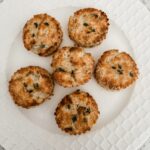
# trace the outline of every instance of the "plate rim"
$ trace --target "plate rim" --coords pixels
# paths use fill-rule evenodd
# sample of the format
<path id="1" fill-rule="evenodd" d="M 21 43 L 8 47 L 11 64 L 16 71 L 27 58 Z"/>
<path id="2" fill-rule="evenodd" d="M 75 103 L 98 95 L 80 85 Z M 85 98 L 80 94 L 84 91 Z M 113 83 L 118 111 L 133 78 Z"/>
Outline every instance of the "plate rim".
<path id="1" fill-rule="evenodd" d="M 150 122 L 148 118 L 150 114 L 150 110 L 148 113 L 148 100 L 150 97 L 144 90 L 138 86 L 145 84 L 145 79 L 149 74 L 145 71 L 146 65 L 142 66 L 143 63 L 148 64 L 149 60 L 142 62 L 146 55 L 150 55 L 148 52 L 143 52 L 141 57 L 141 52 L 137 51 L 134 55 L 135 56 L 140 69 L 140 78 L 137 82 L 137 85 L 134 90 L 134 94 L 132 96 L 132 100 L 121 113 L 121 114 L 110 123 L 101 129 L 101 131 L 97 133 L 90 133 L 86 136 L 89 140 L 91 136 L 95 137 L 93 142 L 96 143 L 97 148 L 102 148 L 106 149 L 113 148 L 121 149 L 122 146 L 129 149 L 135 149 L 145 142 L 148 137 L 148 133 L 150 133 L 150 127 L 148 126 Z M 150 24 L 150 15 L 145 7 L 139 1 L 133 0 L 126 0 L 122 2 L 118 0 L 113 0 L 111 3 L 109 0 L 105 0 L 105 2 L 99 2 L 99 3 L 95 0 L 92 2 L 88 0 L 86 2 L 80 1 L 77 2 L 74 0 L 71 2 L 68 0 L 64 0 L 60 2 L 59 0 L 56 0 L 50 9 L 55 9 L 58 5 L 57 1 L 59 1 L 59 7 L 72 6 L 85 7 L 89 6 L 93 6 L 103 8 L 105 5 L 105 10 L 110 16 L 124 32 L 130 41 L 133 48 L 138 50 L 141 49 L 147 49 L 147 45 L 150 41 L 150 38 L 147 37 L 150 32 L 150 27 L 147 25 Z M 18 135 L 18 128 L 14 125 L 20 124 L 20 125 L 26 122 L 25 119 L 21 119 L 21 117 L 18 113 L 17 117 L 22 121 L 20 121 L 13 123 L 13 127 L 10 126 L 10 121 L 5 120 L 5 116 L 1 115 L 3 121 L 0 125 L 4 131 L 3 135 L 7 140 L 0 138 L 0 143 L 3 139 L 4 143 L 4 147 L 8 147 L 16 142 L 16 138 L 25 139 L 26 143 L 23 144 L 27 147 L 30 145 L 44 149 L 46 149 L 46 145 L 53 149 L 55 148 L 57 149 L 61 147 L 54 139 L 60 138 L 62 135 L 53 135 L 51 136 L 43 130 L 37 132 L 40 127 L 36 127 L 29 123 L 26 123 L 28 129 L 24 130 L 20 128 L 19 131 L 20 133 Z M 8 50 L 0 61 L 3 66 L 1 72 L 4 79 L 0 84 L 6 85 L 4 89 L 0 90 L 4 92 L 0 96 L 1 99 L 6 99 L 5 95 L 7 91 L 7 80 L 5 78 L 5 66 L 7 59 L 7 54 L 9 51 L 9 45 L 12 41 L 11 40 L 6 49 Z M 0 10 L 0 12 L 13 5 L 13 3 L 4 1 L 1 7 L 7 7 Z M 1 107 L 3 107 L 0 111 L 7 114 L 7 111 L 3 108 L 8 107 L 9 108 L 3 100 Z M 130 119 L 132 115 L 134 121 L 141 119 L 132 127 L 126 124 L 131 123 L 132 125 L 132 121 Z M 86 137 L 80 136 L 76 141 L 75 138 L 70 138 L 77 144 L 81 139 L 81 141 Z M 141 102 L 139 92 L 144 92 L 144 102 Z M 17 135 L 14 139 L 14 142 L 12 142 L 12 138 L 9 137 L 17 131 Z M 144 38 L 142 38 L 141 33 L 136 33 L 138 32 L 136 29 L 143 31 Z M 119 142 L 112 141 L 114 137 L 119 137 Z M 16 2 L 22 6 L 23 1 L 16 0 Z M 27 133 L 28 130 L 32 130 L 33 128 L 35 129 L 33 133 Z M 140 131 L 137 130 L 141 125 L 144 129 Z M 46 6 L 39 0 L 37 0 L 37 3 Z M 132 142 L 128 140 L 124 137 L 131 138 L 133 138 Z M 138 21 L 144 18 L 145 19 L 142 24 Z M 27 5 L 27 4 L 32 1 L 28 0 L 23 4 Z M 1 48 L 5 47 L 5 41 L 0 47 Z M 143 113 L 140 119 L 138 115 Z M 113 131 L 110 137 L 108 133 Z M 33 139 L 34 134 L 38 136 Z M 136 34 L 137 38 L 133 39 L 133 35 L 135 37 Z M 144 127 L 142 126 L 147 123 L 147 126 Z M 38 138 L 41 134 L 43 137 Z M 56 142 L 56 146 L 52 145 Z M 63 140 L 65 144 L 65 137 Z M 99 136 L 99 139 L 95 138 Z M 13 39 L 14 34 L 11 38 Z M 121 7 L 116 7 L 119 5 Z M 126 9 L 126 13 L 124 12 Z M 0 134 L 2 133 L 0 130 Z M 122 135 L 120 134 L 122 131 Z M 38 5 L 35 6 L 38 7 Z M 128 22 L 125 21 L 128 20 Z"/>

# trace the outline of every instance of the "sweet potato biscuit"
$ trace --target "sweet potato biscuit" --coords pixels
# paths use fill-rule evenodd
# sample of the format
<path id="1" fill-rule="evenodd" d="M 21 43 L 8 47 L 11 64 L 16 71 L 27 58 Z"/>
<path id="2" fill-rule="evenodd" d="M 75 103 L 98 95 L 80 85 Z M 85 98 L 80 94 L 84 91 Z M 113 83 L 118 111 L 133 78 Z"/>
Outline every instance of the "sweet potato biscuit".
<path id="1" fill-rule="evenodd" d="M 133 83 L 138 77 L 138 70 L 137 66 L 135 62 L 130 55 L 124 52 L 119 52 L 118 50 L 112 49 L 114 50 L 109 50 L 103 53 L 104 54 L 100 57 L 96 66 L 95 73 L 95 77 L 98 83 L 104 87 L 108 88 L 109 89 L 118 90 L 123 89 L 127 87 Z"/>
<path id="2" fill-rule="evenodd" d="M 92 96 L 86 92 L 78 90 L 68 95 L 66 95 L 58 105 L 55 112 L 55 118 L 59 128 L 60 128 L 64 131 L 72 135 L 74 135 L 84 133 L 92 128 L 92 127 L 96 122 L 98 118 L 99 114 L 98 106 Z"/>
<path id="3" fill-rule="evenodd" d="M 36 15 L 28 21 L 27 22 L 24 27 L 23 32 L 23 40 L 25 48 L 30 51 L 41 56 L 47 56 L 51 54 L 58 49 L 62 41 L 63 33 L 60 26 L 59 22 L 54 18 L 46 14 L 39 14 L 37 15 Z"/>
<path id="4" fill-rule="evenodd" d="M 50 74 L 49 75 L 48 71 L 40 67 L 34 66 L 30 66 L 28 67 L 22 68 L 16 71 L 12 77 L 9 83 L 9 91 L 15 103 L 20 106 L 27 108 L 33 106 L 38 105 L 42 103 L 52 95 L 53 93 L 54 86 L 53 81 Z"/>
<path id="5" fill-rule="evenodd" d="M 106 14 L 102 11 L 94 8 L 84 8 L 86 9 L 81 9 L 75 12 L 73 16 L 71 16 L 69 20 L 68 27 L 69 36 L 76 44 L 76 45 L 84 47 L 92 47 L 100 44 L 106 37 L 106 35 L 108 31 L 109 23 L 109 19 L 108 19 Z"/>
<path id="6" fill-rule="evenodd" d="M 57 83 L 65 87 L 73 87 L 81 85 L 85 83 L 90 79 L 94 69 L 94 60 L 90 53 L 85 53 L 83 49 L 79 47 L 64 47 L 60 49 L 53 55 L 52 65 L 51 63 L 51 65 L 53 69 L 53 76 Z"/>

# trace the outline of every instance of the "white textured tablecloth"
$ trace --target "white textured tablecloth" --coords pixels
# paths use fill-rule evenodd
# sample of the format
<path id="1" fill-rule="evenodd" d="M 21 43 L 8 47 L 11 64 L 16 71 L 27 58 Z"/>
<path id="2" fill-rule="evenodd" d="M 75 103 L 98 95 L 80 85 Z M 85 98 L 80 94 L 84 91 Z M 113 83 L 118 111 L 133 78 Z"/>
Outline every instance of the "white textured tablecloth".
<path id="1" fill-rule="evenodd" d="M 145 143 L 139 150 L 150 150 L 150 137 Z M 147 10 L 148 8 L 150 12 L 150 0 L 141 0 L 141 1 L 147 8 Z M 0 150 L 6 150 L 4 148 L 0 146 Z M 4 1 L 5 0 L 0 0 L 0 3 Z"/>
<path id="2" fill-rule="evenodd" d="M 145 143 L 139 150 L 150 150 L 150 137 Z M 150 0 L 141 0 L 143 3 L 149 10 L 150 12 Z"/>
<path id="3" fill-rule="evenodd" d="M 150 0 L 141 0 L 146 6 L 150 11 Z"/>

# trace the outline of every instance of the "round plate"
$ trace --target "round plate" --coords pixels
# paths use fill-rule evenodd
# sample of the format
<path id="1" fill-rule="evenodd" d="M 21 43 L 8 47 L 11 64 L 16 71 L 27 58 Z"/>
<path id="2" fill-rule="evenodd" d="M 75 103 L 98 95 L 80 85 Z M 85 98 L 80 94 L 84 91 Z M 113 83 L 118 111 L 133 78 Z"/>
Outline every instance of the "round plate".
<path id="1" fill-rule="evenodd" d="M 39 149 L 43 150 L 50 149 L 63 149 L 113 149 L 134 149 L 139 147 L 146 139 L 150 130 L 149 121 L 150 115 L 148 99 L 150 98 L 148 91 L 150 87 L 150 80 L 148 80 L 149 72 L 148 66 L 150 63 L 149 61 L 150 53 L 147 48 L 150 41 L 148 34 L 150 31 L 148 24 L 150 23 L 149 18 L 150 17 L 147 11 L 139 2 L 126 0 L 126 3 L 118 0 L 112 1 L 110 6 L 109 0 L 102 2 L 93 2 L 89 1 L 83 2 L 77 1 L 79 2 L 65 0 L 52 2 L 53 1 L 42 2 L 39 0 L 32 2 L 30 0 L 22 1 L 16 0 L 16 2 L 14 3 L 5 1 L 0 5 L 2 13 L 1 20 L 4 20 L 1 25 L 0 31 L 1 33 L 0 38 L 4 41 L 0 46 L 3 51 L 3 55 L 0 56 L 2 66 L 1 75 L 3 80 L 1 82 L 2 86 L 1 93 L 2 104 L 0 107 L 2 121 L 0 127 L 5 130 L 0 131 L 0 135 L 5 135 L 0 138 L 5 148 L 21 149 L 23 144 L 25 149 Z M 56 85 L 53 97 L 41 105 L 30 109 L 24 109 L 19 107 L 14 104 L 8 92 L 8 82 L 13 72 L 22 67 L 30 65 L 38 65 L 51 71 L 50 65 L 51 57 L 43 58 L 29 52 L 24 48 L 22 41 L 22 29 L 25 23 L 33 14 L 42 13 L 47 13 L 57 18 L 61 24 L 64 32 L 64 40 L 61 46 L 70 46 L 74 43 L 69 39 L 67 31 L 67 25 L 69 16 L 73 14 L 74 11 L 89 6 L 101 9 L 107 13 L 110 20 L 110 28 L 107 37 L 100 46 L 84 50 L 90 52 L 95 57 L 96 61 L 105 50 L 116 48 L 127 52 L 134 57 L 140 70 L 139 80 L 135 84 L 124 90 L 114 92 L 105 90 L 97 84 L 94 78 L 85 85 L 78 87 L 78 89 L 84 90 L 90 93 L 95 99 L 99 106 L 101 114 L 96 124 L 91 131 L 79 136 L 71 136 L 64 133 L 57 127 L 53 114 L 57 105 L 64 96 L 77 88 L 64 88 Z M 18 9 L 16 9 L 15 3 L 17 4 Z M 12 11 L 7 12 L 8 8 Z M 8 16 L 6 20 L 5 14 Z M 20 139 L 20 143 L 16 142 Z M 143 21 L 141 22 L 141 17 Z"/>

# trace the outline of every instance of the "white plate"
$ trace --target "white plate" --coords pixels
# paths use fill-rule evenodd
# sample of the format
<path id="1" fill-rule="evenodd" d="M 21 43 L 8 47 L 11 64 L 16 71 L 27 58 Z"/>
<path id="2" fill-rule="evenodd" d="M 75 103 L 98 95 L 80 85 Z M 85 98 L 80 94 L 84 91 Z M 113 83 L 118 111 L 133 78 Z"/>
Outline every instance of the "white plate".
<path id="1" fill-rule="evenodd" d="M 105 2 L 88 1 L 84 2 L 80 1 L 79 2 L 66 0 L 53 2 L 49 1 L 44 2 L 39 0 L 35 2 L 28 0 L 25 1 L 15 0 L 15 3 L 11 1 L 2 3 L 0 11 L 2 21 L 0 31 L 0 38 L 2 42 L 0 48 L 2 53 L 0 57 L 2 66 L 1 75 L 2 79 L 1 84 L 1 92 L 0 97 L 2 101 L 0 112 L 1 121 L 0 126 L 0 136 L 1 134 L 0 140 L 6 149 L 38 149 L 42 150 L 55 149 L 78 149 L 120 149 L 136 149 L 143 143 L 150 133 L 150 121 L 149 100 L 150 96 L 149 91 L 150 86 L 149 71 L 148 67 L 149 63 L 150 51 L 148 51 L 150 40 L 148 36 L 150 33 L 150 27 L 148 26 L 150 23 L 150 17 L 147 11 L 140 3 L 135 0 L 127 0 L 123 2 L 116 0 L 109 2 L 109 0 L 105 0 Z M 27 110 L 16 106 L 11 99 L 7 90 L 8 82 L 13 72 L 21 67 L 31 65 L 38 65 L 47 69 L 50 70 L 50 61 L 51 57 L 42 58 L 25 50 L 22 41 L 22 29 L 24 24 L 33 14 L 45 12 L 57 18 L 60 22 L 63 28 L 64 34 L 64 39 L 62 46 L 74 45 L 68 37 L 67 30 L 68 17 L 76 10 L 87 6 L 100 8 L 107 13 L 110 19 L 110 28 L 106 40 L 101 45 L 91 49 L 84 49 L 88 52 L 92 53 L 96 60 L 106 50 L 116 48 L 130 53 L 135 59 L 138 64 L 140 71 L 140 75 L 139 79 L 135 84 L 124 90 L 117 92 L 108 91 L 100 87 L 93 78 L 86 84 L 78 88 L 89 92 L 96 100 L 99 106 L 101 114 L 99 119 L 91 131 L 80 136 L 71 136 L 67 135 L 58 129 L 54 117 L 54 111 L 58 103 L 64 96 L 77 88 L 68 88 L 66 89 L 56 85 L 53 98 L 39 106 Z"/>

